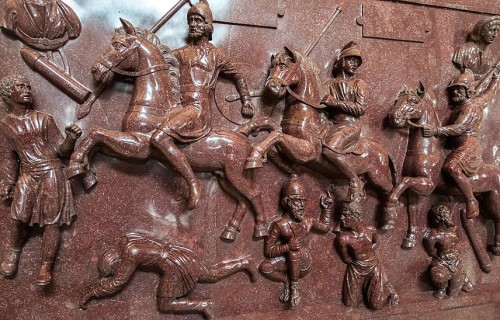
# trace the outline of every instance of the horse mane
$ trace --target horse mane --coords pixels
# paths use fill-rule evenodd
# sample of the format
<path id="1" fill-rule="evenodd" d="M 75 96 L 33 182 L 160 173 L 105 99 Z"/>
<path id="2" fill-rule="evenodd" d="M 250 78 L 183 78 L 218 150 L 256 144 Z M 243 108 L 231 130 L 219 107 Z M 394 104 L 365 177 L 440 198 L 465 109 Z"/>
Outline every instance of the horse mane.
<path id="1" fill-rule="evenodd" d="M 294 53 L 297 59 L 296 63 L 302 64 L 304 68 L 311 71 L 311 72 L 315 78 L 314 80 L 317 82 L 321 90 L 322 86 L 321 85 L 321 79 L 320 77 L 321 71 L 317 64 L 310 57 L 306 56 L 300 52 L 294 51 Z M 282 63 L 291 62 L 291 57 L 284 51 L 280 51 L 273 57 L 272 62 L 272 67 L 275 67 L 277 64 Z"/>
<path id="2" fill-rule="evenodd" d="M 177 59 L 173 56 L 172 51 L 169 47 L 161 43 L 159 37 L 155 34 L 147 29 L 135 27 L 136 35 L 141 38 L 147 40 L 159 49 L 169 67 L 169 74 L 172 84 L 172 88 L 173 102 L 178 105 L 182 104 L 181 103 L 180 86 L 179 78 L 180 74 L 179 69 L 179 63 Z M 115 35 L 128 35 L 123 27 L 118 27 L 120 28 L 115 29 Z"/>

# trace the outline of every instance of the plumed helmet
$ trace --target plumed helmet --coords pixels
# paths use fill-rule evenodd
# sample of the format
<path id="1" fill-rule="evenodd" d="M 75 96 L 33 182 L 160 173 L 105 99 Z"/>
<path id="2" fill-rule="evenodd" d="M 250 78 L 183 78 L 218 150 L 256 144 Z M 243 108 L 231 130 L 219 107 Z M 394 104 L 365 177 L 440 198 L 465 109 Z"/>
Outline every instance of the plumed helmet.
<path id="1" fill-rule="evenodd" d="M 205 0 L 206 1 L 201 0 L 201 1 L 192 6 L 191 7 L 188 12 L 187 17 L 189 17 L 192 15 L 198 15 L 204 18 L 205 22 L 211 25 L 213 24 L 213 17 L 212 12 L 207 1 Z"/>
<path id="2" fill-rule="evenodd" d="M 282 198 L 288 197 L 296 195 L 305 197 L 305 189 L 302 183 L 299 179 L 296 174 L 292 174 L 290 178 L 283 186 L 281 192 Z"/>
<path id="3" fill-rule="evenodd" d="M 466 88 L 469 92 L 473 91 L 474 87 L 474 76 L 473 72 L 469 69 L 465 69 L 465 71 L 459 74 L 452 79 L 448 86 L 448 88 L 454 87 L 457 86 L 462 86 Z"/>
<path id="4" fill-rule="evenodd" d="M 337 60 L 340 61 L 344 58 L 347 57 L 354 56 L 359 58 L 360 60 L 360 66 L 362 62 L 361 51 L 357 45 L 356 41 L 351 41 L 345 45 L 341 50 L 339 56 Z"/>

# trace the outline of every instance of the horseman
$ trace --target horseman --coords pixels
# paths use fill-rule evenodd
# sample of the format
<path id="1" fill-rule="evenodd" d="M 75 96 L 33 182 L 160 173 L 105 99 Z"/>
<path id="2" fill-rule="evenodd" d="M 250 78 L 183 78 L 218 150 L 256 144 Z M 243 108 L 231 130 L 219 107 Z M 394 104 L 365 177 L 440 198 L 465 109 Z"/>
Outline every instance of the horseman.
<path id="1" fill-rule="evenodd" d="M 360 118 L 366 111 L 366 99 L 365 94 L 366 88 L 366 84 L 363 80 L 356 77 L 357 71 L 362 62 L 361 51 L 353 40 L 343 47 L 333 69 L 333 78 L 329 79 L 324 85 L 324 95 L 322 102 L 330 113 L 331 125 L 328 126 L 321 132 L 323 148 L 323 154 L 340 169 L 349 181 L 349 186 L 348 201 L 359 200 L 364 197 L 363 183 L 347 160 L 343 155 L 353 152 L 361 134 Z"/>
<path id="2" fill-rule="evenodd" d="M 187 15 L 187 20 L 189 27 L 189 43 L 184 47 L 174 50 L 173 55 L 179 60 L 181 97 L 182 106 L 172 109 L 167 116 L 167 120 L 163 122 L 153 134 L 151 142 L 164 156 L 172 168 L 186 180 L 189 186 L 189 199 L 188 208 L 193 210 L 201 196 L 201 187 L 200 182 L 190 166 L 186 157 L 177 145 L 194 142 L 208 135 L 212 129 L 210 107 L 210 90 L 214 88 L 219 74 L 233 81 L 240 95 L 242 104 L 242 115 L 246 117 L 252 117 L 254 113 L 254 108 L 251 102 L 246 80 L 236 66 L 221 49 L 215 47 L 210 42 L 213 31 L 213 19 L 211 10 L 207 2 L 199 2 L 190 8 Z"/>
<path id="3" fill-rule="evenodd" d="M 442 169 L 453 178 L 458 188 L 466 199 L 466 216 L 470 219 L 476 217 L 479 213 L 478 201 L 475 199 L 469 177 L 474 175 L 483 163 L 480 142 L 478 137 L 480 127 L 483 117 L 483 110 L 488 104 L 495 92 L 497 87 L 498 71 L 500 68 L 500 63 L 497 62 L 493 67 L 493 72 L 488 73 L 485 77 L 491 77 L 487 88 L 481 94 L 476 94 L 474 88 L 474 74 L 468 69 L 453 78 L 448 87 L 449 96 L 453 109 L 451 119 L 455 123 L 448 125 L 439 127 L 423 126 L 423 136 L 453 137 L 454 150 L 448 156 Z"/>

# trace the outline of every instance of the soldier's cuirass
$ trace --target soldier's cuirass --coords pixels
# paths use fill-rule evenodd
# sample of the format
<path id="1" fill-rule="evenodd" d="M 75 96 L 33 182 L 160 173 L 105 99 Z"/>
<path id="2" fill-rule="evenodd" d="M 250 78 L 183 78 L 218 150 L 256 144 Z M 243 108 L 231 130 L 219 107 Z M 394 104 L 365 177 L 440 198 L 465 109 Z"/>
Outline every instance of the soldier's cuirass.
<path id="1" fill-rule="evenodd" d="M 181 86 L 191 84 L 197 87 L 202 87 L 206 88 L 211 86 L 216 81 L 218 74 L 216 71 L 217 65 L 215 48 L 211 46 L 196 47 L 189 45 L 191 46 L 186 46 L 175 51 L 175 54 L 180 64 L 180 72 Z"/>

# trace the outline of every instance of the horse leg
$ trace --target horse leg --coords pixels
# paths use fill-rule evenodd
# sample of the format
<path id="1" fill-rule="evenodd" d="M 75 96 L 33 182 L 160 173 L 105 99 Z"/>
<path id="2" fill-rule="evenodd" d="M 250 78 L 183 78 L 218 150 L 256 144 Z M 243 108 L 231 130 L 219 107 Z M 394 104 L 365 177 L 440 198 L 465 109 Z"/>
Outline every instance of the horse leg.
<path id="1" fill-rule="evenodd" d="M 218 181 L 221 188 L 237 201 L 237 206 L 231 218 L 226 225 L 223 232 L 220 236 L 221 239 L 230 241 L 234 241 L 236 237 L 236 233 L 240 231 L 240 225 L 242 220 L 246 214 L 248 209 L 247 200 L 223 177 L 218 176 Z"/>
<path id="2" fill-rule="evenodd" d="M 434 181 L 428 177 L 403 177 L 401 181 L 392 189 L 388 196 L 387 202 L 384 211 L 384 223 L 381 229 L 393 229 L 397 212 L 398 201 L 402 194 L 407 190 L 416 194 L 426 196 L 430 195 L 436 186 Z"/>
<path id="3" fill-rule="evenodd" d="M 254 146 L 246 162 L 245 169 L 248 169 L 262 167 L 264 162 L 266 161 L 266 154 L 273 146 L 278 145 L 285 155 L 295 162 L 302 164 L 317 158 L 319 157 L 317 145 L 314 144 L 307 140 L 291 136 L 277 131 L 273 131 L 262 141 Z"/>
<path id="4" fill-rule="evenodd" d="M 418 230 L 417 225 L 417 218 L 420 214 L 423 207 L 421 203 L 423 196 L 417 194 L 413 192 L 407 192 L 407 203 L 408 225 L 407 233 L 403 241 L 401 247 L 404 249 L 410 249 L 414 247 L 416 243 Z"/>
<path id="5" fill-rule="evenodd" d="M 92 187 L 97 181 L 91 170 L 89 173 L 89 163 L 94 153 L 98 150 L 105 154 L 124 159 L 130 158 L 142 160 L 149 158 L 151 154 L 151 150 L 149 142 L 149 136 L 144 134 L 128 132 L 121 132 L 98 128 L 90 132 L 81 142 L 72 155 L 67 169 L 68 177 L 71 178 L 84 174 L 85 189 Z"/>
<path id="6" fill-rule="evenodd" d="M 500 256 L 500 188 L 496 188 L 496 190 L 491 191 L 485 194 L 486 200 L 485 206 L 488 210 L 489 215 L 493 220 L 495 228 L 494 242 L 490 249 L 493 255 Z M 500 186 L 500 183 L 496 184 Z"/>
<path id="7" fill-rule="evenodd" d="M 265 214 L 263 208 L 261 193 L 259 190 L 253 187 L 252 176 L 252 172 L 245 171 L 242 167 L 241 161 L 237 161 L 237 159 L 233 159 L 230 161 L 226 162 L 225 175 L 227 179 L 233 187 L 251 203 L 255 214 L 254 218 L 255 222 L 253 237 L 260 238 L 267 236 L 268 231 Z"/>

